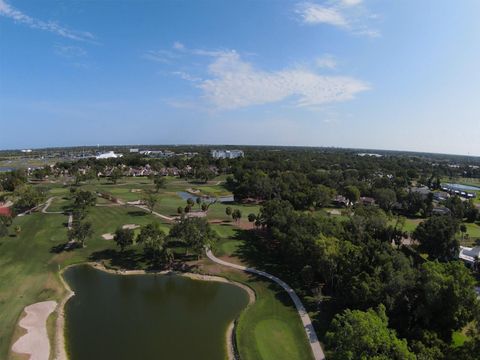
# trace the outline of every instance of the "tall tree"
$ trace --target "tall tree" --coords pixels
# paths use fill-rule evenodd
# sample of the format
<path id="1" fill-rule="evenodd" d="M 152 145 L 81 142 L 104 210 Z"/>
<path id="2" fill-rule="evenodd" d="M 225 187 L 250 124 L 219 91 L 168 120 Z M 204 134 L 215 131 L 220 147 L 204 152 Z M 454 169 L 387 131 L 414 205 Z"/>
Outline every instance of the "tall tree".
<path id="1" fill-rule="evenodd" d="M 117 184 L 118 180 L 122 178 L 123 174 L 123 171 L 120 169 L 116 167 L 111 171 L 111 173 L 109 179 L 113 184 Z"/>
<path id="2" fill-rule="evenodd" d="M 156 205 L 159 203 L 159 199 L 157 195 L 154 193 L 150 191 L 147 191 L 144 195 L 142 200 L 150 212 L 151 213 L 153 213 L 154 210 Z"/>
<path id="3" fill-rule="evenodd" d="M 82 246 L 80 247 L 84 247 L 85 245 L 86 240 L 87 240 L 93 236 L 93 228 L 92 223 L 88 222 L 79 221 L 75 221 L 73 224 L 72 229 L 69 230 L 68 235 L 69 240 L 74 240 Z"/>
<path id="4" fill-rule="evenodd" d="M 328 358 L 334 360 L 415 360 L 416 356 L 409 351 L 406 341 L 401 339 L 397 338 L 395 331 L 388 328 L 388 319 L 385 313 L 385 307 L 381 304 L 376 310 L 370 309 L 365 312 L 357 310 L 346 310 L 341 314 L 337 314 L 332 322 L 329 330 L 326 335 L 327 348 L 329 349 L 329 353 Z"/>
<path id="5" fill-rule="evenodd" d="M 153 184 L 154 182 L 156 192 L 158 193 L 160 189 L 165 188 L 166 184 L 166 179 L 164 176 L 160 175 L 155 175 L 153 179 Z"/>
<path id="6" fill-rule="evenodd" d="M 142 227 L 140 232 L 137 237 L 137 242 L 143 244 L 144 248 L 144 252 L 147 257 L 151 258 L 154 263 L 158 264 L 161 259 L 164 250 L 165 237 L 165 233 L 161 229 L 157 222 L 156 223 L 148 224 Z"/>
<path id="7" fill-rule="evenodd" d="M 413 233 L 413 237 L 420 242 L 420 248 L 428 254 L 431 259 L 436 259 L 446 261 L 456 258 L 459 250 L 459 243 L 454 234 L 457 232 L 457 222 L 450 216 L 433 216 L 419 224 Z"/>
<path id="8" fill-rule="evenodd" d="M 468 269 L 459 260 L 446 263 L 432 262 L 424 263 L 421 267 L 418 282 L 418 288 L 415 302 L 412 307 L 413 318 L 412 321 L 413 327 L 435 331 L 445 341 L 450 341 L 452 332 L 460 329 L 473 320 L 480 310 L 479 305 L 475 291 L 475 280 Z"/>
<path id="9" fill-rule="evenodd" d="M 183 217 L 175 223 L 170 230 L 169 237 L 180 240 L 186 243 L 187 247 L 193 251 L 197 256 L 201 255 L 205 247 L 211 247 L 217 239 L 217 235 L 211 228 L 207 220 L 203 218 L 193 217 L 191 218 Z"/>
<path id="10" fill-rule="evenodd" d="M 134 235 L 134 233 L 132 229 L 128 229 L 128 228 L 125 229 L 120 227 L 115 231 L 114 238 L 115 243 L 120 247 L 122 253 L 125 249 L 125 248 L 133 243 Z"/>
<path id="11" fill-rule="evenodd" d="M 355 203 L 359 200 L 360 196 L 360 191 L 358 188 L 358 187 L 351 185 L 345 187 L 344 192 L 345 197 L 349 200 L 350 203 Z"/>

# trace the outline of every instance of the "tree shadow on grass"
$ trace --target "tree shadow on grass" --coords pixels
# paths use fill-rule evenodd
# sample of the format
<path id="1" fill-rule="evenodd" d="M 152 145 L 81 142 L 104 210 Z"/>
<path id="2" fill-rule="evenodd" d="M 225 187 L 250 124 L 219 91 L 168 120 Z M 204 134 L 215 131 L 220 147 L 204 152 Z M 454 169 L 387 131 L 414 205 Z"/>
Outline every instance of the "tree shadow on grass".
<path id="1" fill-rule="evenodd" d="M 137 211 L 129 211 L 128 210 L 127 215 L 134 217 L 143 217 L 147 215 L 148 215 L 148 213 L 144 211 L 139 210 Z"/>
<path id="2" fill-rule="evenodd" d="M 89 256 L 89 260 L 97 262 L 109 261 L 109 262 L 112 267 L 130 270 L 138 269 L 140 264 L 143 260 L 143 256 L 137 253 L 135 250 L 129 249 L 122 252 L 115 249 L 107 249 L 103 250 L 94 252 Z"/>
<path id="3" fill-rule="evenodd" d="M 69 252 L 81 247 L 81 245 L 76 243 L 71 243 L 70 245 L 68 241 L 51 247 L 50 249 L 50 253 L 59 254 L 63 252 Z"/>

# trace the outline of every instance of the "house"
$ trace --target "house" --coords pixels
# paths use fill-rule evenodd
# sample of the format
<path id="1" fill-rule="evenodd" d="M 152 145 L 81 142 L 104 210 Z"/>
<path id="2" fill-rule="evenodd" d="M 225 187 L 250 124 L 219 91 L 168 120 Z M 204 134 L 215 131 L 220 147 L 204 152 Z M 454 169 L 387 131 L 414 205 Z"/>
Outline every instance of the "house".
<path id="1" fill-rule="evenodd" d="M 449 192 L 442 191 L 438 191 L 440 192 L 434 192 L 433 195 L 433 199 L 437 201 L 444 201 L 446 200 L 451 196 L 447 193 Z"/>
<path id="2" fill-rule="evenodd" d="M 347 198 L 341 195 L 337 195 L 332 199 L 332 203 L 336 206 L 341 206 L 346 207 L 348 206 L 350 202 L 349 201 Z"/>
<path id="3" fill-rule="evenodd" d="M 8 207 L 0 207 L 0 216 L 12 217 L 10 216 L 12 216 L 12 212 L 10 208 Z"/>
<path id="4" fill-rule="evenodd" d="M 421 187 L 414 187 L 410 188 L 410 190 L 411 192 L 420 194 L 423 199 L 426 199 L 430 193 L 431 192 L 429 188 L 425 186 Z"/>
<path id="5" fill-rule="evenodd" d="M 359 201 L 360 201 L 361 204 L 366 205 L 374 205 L 375 203 L 375 199 L 371 197 L 360 197 Z"/>
<path id="6" fill-rule="evenodd" d="M 475 262 L 479 259 L 480 253 L 480 246 L 472 247 L 474 248 L 460 246 L 459 259 L 460 259 L 470 266 L 474 266 Z"/>
<path id="7" fill-rule="evenodd" d="M 432 209 L 432 215 L 440 215 L 438 216 L 446 215 L 450 215 L 451 213 L 450 209 L 449 209 L 445 207 L 437 207 Z"/>
<path id="8" fill-rule="evenodd" d="M 241 157 L 244 157 L 244 152 L 241 150 L 211 150 L 211 156 L 215 159 L 233 159 Z"/>

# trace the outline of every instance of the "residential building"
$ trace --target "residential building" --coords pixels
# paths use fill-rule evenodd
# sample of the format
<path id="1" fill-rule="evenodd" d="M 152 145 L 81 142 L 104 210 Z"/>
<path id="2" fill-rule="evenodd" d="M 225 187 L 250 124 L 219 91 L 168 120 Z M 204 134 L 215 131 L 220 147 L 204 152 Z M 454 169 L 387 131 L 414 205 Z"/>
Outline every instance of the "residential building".
<path id="1" fill-rule="evenodd" d="M 237 158 L 245 156 L 244 155 L 244 151 L 240 150 L 211 150 L 211 156 L 215 159 L 233 159 Z"/>

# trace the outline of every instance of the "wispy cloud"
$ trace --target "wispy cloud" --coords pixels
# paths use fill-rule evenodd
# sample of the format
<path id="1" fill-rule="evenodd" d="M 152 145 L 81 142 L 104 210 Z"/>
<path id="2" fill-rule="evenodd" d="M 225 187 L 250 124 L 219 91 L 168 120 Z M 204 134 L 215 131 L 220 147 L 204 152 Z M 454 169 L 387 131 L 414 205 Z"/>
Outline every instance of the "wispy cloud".
<path id="1" fill-rule="evenodd" d="M 376 37 L 380 36 L 380 31 L 370 28 L 368 21 L 374 18 L 366 9 L 363 4 L 363 0 L 331 0 L 320 3 L 308 2 L 302 2 L 297 4 L 295 11 L 302 22 L 308 25 L 327 24 L 345 30 L 357 35 L 372 37 Z"/>
<path id="2" fill-rule="evenodd" d="M 86 50 L 81 47 L 77 46 L 65 45 L 56 44 L 58 45 L 54 45 L 54 53 L 58 55 L 67 58 L 76 58 L 85 57 L 87 54 Z"/>
<path id="3" fill-rule="evenodd" d="M 146 52 L 141 56 L 145 59 L 157 62 L 168 64 L 179 58 L 179 55 L 172 51 L 168 50 L 150 50 Z"/>
<path id="4" fill-rule="evenodd" d="M 205 98 L 218 109 L 234 109 L 251 106 L 279 102 L 290 99 L 299 107 L 315 107 L 325 104 L 349 100 L 353 98 L 358 93 L 369 89 L 368 83 L 346 76 L 324 76 L 305 68 L 296 68 L 277 71 L 265 71 L 257 69 L 249 63 L 243 61 L 235 51 L 224 52 L 209 65 L 208 70 L 210 77 L 197 85 L 204 93 Z"/>
<path id="5" fill-rule="evenodd" d="M 326 54 L 321 57 L 317 58 L 315 62 L 317 67 L 321 68 L 334 69 L 337 67 L 337 62 L 334 56 L 329 54 Z"/>
<path id="6" fill-rule="evenodd" d="M 11 19 L 18 23 L 20 23 L 30 27 L 31 28 L 51 32 L 68 39 L 80 41 L 95 42 L 95 36 L 89 32 L 72 30 L 51 21 L 45 21 L 34 18 L 16 9 L 4 0 L 0 0 L 0 15 Z"/>

